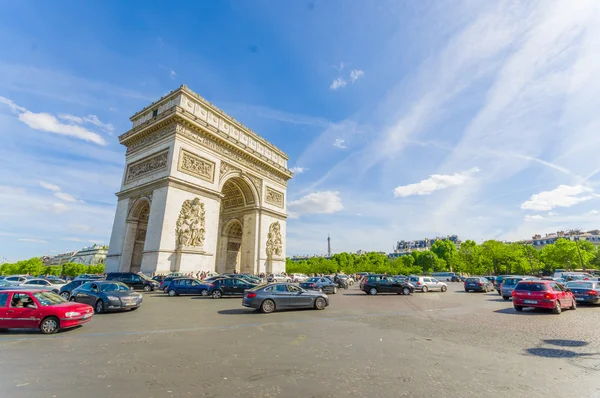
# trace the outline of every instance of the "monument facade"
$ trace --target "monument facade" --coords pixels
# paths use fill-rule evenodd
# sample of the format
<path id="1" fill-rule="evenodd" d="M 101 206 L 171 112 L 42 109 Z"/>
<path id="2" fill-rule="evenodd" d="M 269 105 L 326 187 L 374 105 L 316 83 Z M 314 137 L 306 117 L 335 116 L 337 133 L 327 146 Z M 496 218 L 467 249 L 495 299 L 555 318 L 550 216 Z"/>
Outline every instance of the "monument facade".
<path id="1" fill-rule="evenodd" d="M 287 155 L 183 85 L 159 100 L 132 116 L 132 129 L 119 137 L 120 143 L 127 147 L 126 162 L 121 189 L 117 194 L 118 201 L 106 264 L 106 272 L 125 271 L 152 273 L 215 271 L 220 273 L 237 271 L 243 273 L 277 273 L 285 270 L 286 228 L 286 182 L 294 175 L 287 168 Z"/>

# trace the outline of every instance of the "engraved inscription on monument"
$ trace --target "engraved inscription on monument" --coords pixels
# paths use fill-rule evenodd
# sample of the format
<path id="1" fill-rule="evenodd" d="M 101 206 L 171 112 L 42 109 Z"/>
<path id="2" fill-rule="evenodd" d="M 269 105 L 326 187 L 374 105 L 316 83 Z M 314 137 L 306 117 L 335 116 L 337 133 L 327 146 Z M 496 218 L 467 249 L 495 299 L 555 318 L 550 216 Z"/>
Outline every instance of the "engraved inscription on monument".
<path id="1" fill-rule="evenodd" d="M 183 149 L 181 149 L 179 159 L 178 170 L 210 182 L 214 182 L 215 163 L 194 154 Z"/>
<path id="2" fill-rule="evenodd" d="M 266 187 L 266 192 L 265 201 L 270 204 L 272 204 L 281 208 L 284 208 L 284 194 L 269 187 Z"/>
<path id="3" fill-rule="evenodd" d="M 167 151 L 148 157 L 132 164 L 127 167 L 126 179 L 126 183 L 153 173 L 167 168 L 168 155 L 168 151 Z"/>

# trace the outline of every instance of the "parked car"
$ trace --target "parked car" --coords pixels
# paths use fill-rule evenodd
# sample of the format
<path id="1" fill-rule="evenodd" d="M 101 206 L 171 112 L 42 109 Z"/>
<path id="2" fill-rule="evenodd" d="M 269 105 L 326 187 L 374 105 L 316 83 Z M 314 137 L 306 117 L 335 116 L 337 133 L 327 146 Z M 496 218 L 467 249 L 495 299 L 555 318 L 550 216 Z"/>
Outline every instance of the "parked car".
<path id="1" fill-rule="evenodd" d="M 566 288 L 570 290 L 573 294 L 576 301 L 585 303 L 596 304 L 600 304 L 600 283 L 596 281 L 591 281 L 579 280 L 577 281 L 571 281 L 566 284 Z"/>
<path id="2" fill-rule="evenodd" d="M 9 283 L 13 285 L 19 285 L 24 282 L 32 278 L 29 278 L 24 275 L 14 275 L 10 276 L 6 276 L 4 280 Z"/>
<path id="3" fill-rule="evenodd" d="M 240 278 L 222 278 L 210 282 L 208 294 L 216 299 L 220 298 L 224 296 L 243 296 L 246 289 L 251 289 L 257 286 L 256 284 L 250 284 L 247 280 Z"/>
<path id="4" fill-rule="evenodd" d="M 308 276 L 307 276 L 303 274 L 295 273 L 290 275 L 292 279 L 292 282 L 296 282 L 297 283 L 302 282 L 308 279 Z"/>
<path id="5" fill-rule="evenodd" d="M 467 279 L 463 276 L 457 274 L 452 276 L 450 281 L 453 282 L 463 282 Z"/>
<path id="6" fill-rule="evenodd" d="M 414 286 L 415 290 L 421 291 L 425 293 L 429 291 L 436 291 L 447 292 L 447 284 L 439 281 L 437 279 L 425 276 L 410 276 L 408 280 L 410 284 Z"/>
<path id="7" fill-rule="evenodd" d="M 486 293 L 495 289 L 493 283 L 484 277 L 470 277 L 465 279 L 464 284 L 464 288 L 465 292 L 475 291 L 484 292 Z"/>
<path id="8" fill-rule="evenodd" d="M 131 272 L 112 272 L 107 274 L 106 279 L 108 281 L 118 281 L 124 283 L 135 290 L 143 290 L 147 292 L 152 291 L 159 288 L 160 284 L 156 281 L 155 281 L 144 275 Z"/>
<path id="9" fill-rule="evenodd" d="M 166 289 L 173 280 L 176 279 L 181 278 L 186 276 L 165 276 L 159 283 L 159 289 L 167 293 L 167 289 Z"/>
<path id="10" fill-rule="evenodd" d="M 363 291 L 369 295 L 375 295 L 379 293 L 393 293 L 405 295 L 408 295 L 413 293 L 415 289 L 413 285 L 405 280 L 385 275 L 377 274 L 373 274 L 366 276 L 360 286 Z"/>
<path id="11" fill-rule="evenodd" d="M 514 289 L 518 283 L 518 282 L 529 279 L 523 276 L 514 276 L 512 277 L 505 278 L 500 288 L 500 293 L 504 300 L 508 300 L 512 297 L 512 293 Z"/>
<path id="12" fill-rule="evenodd" d="M 575 297 L 572 292 L 562 285 L 553 281 L 541 280 L 522 280 L 516 286 L 512 293 L 513 301 L 513 305 L 516 311 L 522 311 L 524 307 L 545 308 L 550 309 L 556 314 L 560 314 L 564 308 L 576 309 L 576 302 Z"/>
<path id="13" fill-rule="evenodd" d="M 320 291 L 326 293 L 336 294 L 338 290 L 338 286 L 330 279 L 326 277 L 312 277 L 299 284 L 300 287 L 305 290 L 311 290 Z"/>
<path id="14" fill-rule="evenodd" d="M 29 279 L 21 283 L 20 286 L 26 286 L 24 287 L 34 288 L 41 287 L 48 288 L 53 292 L 58 294 L 60 290 L 67 283 L 63 280 L 57 279 L 49 280 L 38 278 L 34 279 Z"/>
<path id="15" fill-rule="evenodd" d="M 66 300 L 69 300 L 71 296 L 71 292 L 78 287 L 84 284 L 84 283 L 96 281 L 94 280 L 76 279 L 72 281 L 63 286 L 60 290 L 58 294 Z"/>
<path id="16" fill-rule="evenodd" d="M 349 286 L 353 286 L 355 283 L 355 279 L 347 275 L 342 274 L 338 274 L 338 278 L 339 278 L 345 281 Z"/>
<path id="17" fill-rule="evenodd" d="M 100 280 L 104 279 L 104 276 L 100 275 L 86 274 L 81 274 L 77 276 L 72 280 Z"/>
<path id="18" fill-rule="evenodd" d="M 180 277 L 171 280 L 164 290 L 171 297 L 179 295 L 197 295 L 208 296 L 210 288 L 210 282 L 204 282 L 192 277 Z"/>
<path id="19" fill-rule="evenodd" d="M 291 283 L 277 283 L 275 284 L 262 285 L 245 291 L 242 302 L 243 306 L 258 309 L 264 313 L 270 313 L 276 310 L 285 309 L 308 308 L 313 308 L 319 310 L 325 309 L 329 304 L 329 297 L 323 292 L 305 290 Z"/>
<path id="20" fill-rule="evenodd" d="M 292 278 L 290 276 L 282 274 L 272 274 L 267 278 L 267 282 L 271 283 L 272 282 L 276 283 L 279 282 L 292 282 Z"/>
<path id="21" fill-rule="evenodd" d="M 143 299 L 141 294 L 133 291 L 130 287 L 123 283 L 113 280 L 111 281 L 95 281 L 85 283 L 71 292 L 70 301 L 88 304 L 93 306 L 95 313 L 101 313 L 111 311 L 136 310 L 141 306 Z"/>
<path id="22" fill-rule="evenodd" d="M 503 283 L 504 279 L 510 277 L 515 277 L 519 275 L 499 275 L 501 276 L 496 276 L 494 283 L 494 287 L 500 296 L 501 294 L 501 284 Z"/>
<path id="23" fill-rule="evenodd" d="M 78 326 L 90 321 L 93 315 L 93 308 L 88 305 L 76 303 L 70 303 L 54 293 L 49 291 L 16 289 L 0 291 L 0 329 L 6 329 L 17 328 L 38 329 L 44 334 L 50 334 L 55 333 L 59 330 Z"/>

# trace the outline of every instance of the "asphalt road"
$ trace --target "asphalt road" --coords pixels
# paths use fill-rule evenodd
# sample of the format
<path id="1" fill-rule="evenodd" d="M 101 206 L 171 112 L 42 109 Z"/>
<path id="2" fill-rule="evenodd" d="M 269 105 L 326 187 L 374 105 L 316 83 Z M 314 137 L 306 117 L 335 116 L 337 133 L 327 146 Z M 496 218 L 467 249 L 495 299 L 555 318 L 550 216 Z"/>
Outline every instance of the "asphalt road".
<path id="1" fill-rule="evenodd" d="M 416 293 L 411 296 L 385 295 L 367 296 L 355 287 L 331 296 L 331 305 L 325 311 L 299 310 L 263 315 L 242 307 L 240 298 L 169 297 L 161 293 L 145 293 L 143 307 L 135 312 L 98 315 L 84 327 L 44 337 L 34 332 L 0 333 L 0 397 L 229 397 L 233 396 L 256 397 L 481 397 L 600 397 L 600 307 L 578 307 L 577 311 L 564 311 L 561 315 L 529 310 L 518 313 L 495 293 L 463 293 L 461 284 L 451 284 L 447 293 Z"/>

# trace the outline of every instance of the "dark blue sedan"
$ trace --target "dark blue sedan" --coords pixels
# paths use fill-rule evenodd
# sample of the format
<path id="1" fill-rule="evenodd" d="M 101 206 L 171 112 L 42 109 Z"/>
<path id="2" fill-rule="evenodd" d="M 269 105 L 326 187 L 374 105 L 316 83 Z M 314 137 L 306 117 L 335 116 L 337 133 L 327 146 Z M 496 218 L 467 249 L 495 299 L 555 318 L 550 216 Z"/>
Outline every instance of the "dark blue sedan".
<path id="1" fill-rule="evenodd" d="M 163 290 L 171 297 L 179 295 L 196 295 L 207 296 L 209 292 L 210 287 L 210 283 L 204 283 L 197 279 L 189 277 L 189 278 L 181 277 L 183 278 L 178 278 L 172 279 L 169 283 Z"/>

